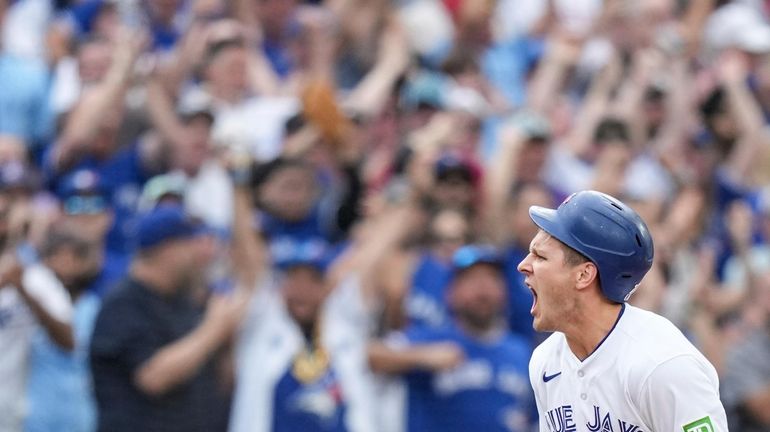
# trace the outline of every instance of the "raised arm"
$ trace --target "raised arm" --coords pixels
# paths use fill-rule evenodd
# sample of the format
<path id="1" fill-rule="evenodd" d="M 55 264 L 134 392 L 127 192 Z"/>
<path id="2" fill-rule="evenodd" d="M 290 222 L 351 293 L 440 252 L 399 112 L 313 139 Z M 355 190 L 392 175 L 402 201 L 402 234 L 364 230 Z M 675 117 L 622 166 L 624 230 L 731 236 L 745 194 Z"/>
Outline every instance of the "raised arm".
<path id="1" fill-rule="evenodd" d="M 603 69 L 593 77 L 589 90 L 579 110 L 571 131 L 564 141 L 568 151 L 579 156 L 585 155 L 592 146 L 595 129 L 601 120 L 607 113 L 610 108 L 610 95 L 613 89 L 617 84 L 621 74 L 621 66 L 618 58 L 614 57 Z"/>
<path id="2" fill-rule="evenodd" d="M 419 217 L 419 211 L 416 207 L 414 196 L 410 191 L 402 197 L 402 201 L 386 209 L 380 214 L 372 216 L 360 226 L 353 244 L 349 250 L 330 270 L 330 279 L 334 285 L 348 274 L 355 272 L 360 276 L 363 297 L 368 303 L 372 303 L 376 297 L 378 284 L 376 278 L 378 266 L 406 237 L 418 225 Z"/>
<path id="3" fill-rule="evenodd" d="M 500 133 L 501 137 L 494 154 L 489 160 L 486 174 L 484 178 L 484 216 L 489 237 L 500 242 L 505 242 L 507 229 L 503 226 L 503 222 L 507 219 L 505 214 L 506 206 L 511 189 L 517 176 L 516 169 L 520 152 L 525 143 L 526 137 L 514 126 L 508 126 Z"/>
<path id="4" fill-rule="evenodd" d="M 69 351 L 74 348 L 74 338 L 71 323 L 65 320 L 47 308 L 43 300 L 52 300 L 50 299 L 40 299 L 34 295 L 28 283 L 35 283 L 24 276 L 24 269 L 19 263 L 13 263 L 0 276 L 0 289 L 6 286 L 10 286 L 16 289 L 19 294 L 42 327 L 54 343 L 64 350 Z M 56 293 L 68 297 L 62 286 L 62 293 Z M 69 302 L 68 298 L 63 300 Z M 54 293 L 49 293 L 52 297 Z"/>
<path id="5" fill-rule="evenodd" d="M 370 367 L 374 372 L 388 374 L 402 374 L 415 371 L 421 371 L 436 372 L 451 369 L 462 363 L 464 356 L 462 351 L 456 344 L 443 342 L 426 344 L 397 348 L 385 342 L 376 341 L 369 344 L 368 359 Z"/>
<path id="6" fill-rule="evenodd" d="M 227 161 L 234 184 L 234 214 L 232 234 L 232 255 L 235 278 L 239 285 L 247 287 L 254 287 L 258 277 L 263 274 L 268 264 L 268 258 L 265 244 L 256 231 L 254 225 L 254 209 L 250 184 L 251 159 L 244 154 L 242 155 L 230 155 Z"/>
<path id="7" fill-rule="evenodd" d="M 561 36 L 554 36 L 548 40 L 546 55 L 541 61 L 530 84 L 527 103 L 529 108 L 543 114 L 547 114 L 553 106 L 553 102 L 557 100 L 564 81 L 570 69 L 577 60 L 582 50 L 582 44 L 578 41 Z"/>
<path id="8" fill-rule="evenodd" d="M 391 17 L 385 29 L 380 38 L 377 60 L 374 66 L 354 89 L 344 102 L 346 108 L 368 117 L 374 117 L 381 112 L 397 81 L 407 68 L 410 60 L 410 48 L 404 30 L 395 18 Z"/>
<path id="9" fill-rule="evenodd" d="M 123 35 L 118 40 L 112 62 L 108 71 L 102 81 L 87 91 L 68 117 L 61 136 L 54 149 L 54 162 L 57 168 L 62 169 L 75 162 L 82 153 L 87 151 L 89 146 L 95 137 L 101 126 L 104 113 L 110 111 L 113 107 L 121 105 L 131 78 L 136 60 L 146 44 L 147 36 L 142 32 L 123 30 Z"/>
<path id="10" fill-rule="evenodd" d="M 150 396 L 159 396 L 167 393 L 192 378 L 211 357 L 231 338 L 247 309 L 250 297 L 248 291 L 240 290 L 230 297 L 213 296 L 209 302 L 204 320 L 192 331 L 180 339 L 160 349 L 138 367 L 134 374 L 134 383 L 141 391 Z"/>
<path id="11" fill-rule="evenodd" d="M 740 52 L 727 52 L 719 59 L 719 77 L 725 90 L 731 115 L 738 127 L 739 137 L 726 162 L 727 171 L 732 179 L 740 183 L 746 183 L 749 179 L 754 162 L 761 147 L 768 144 L 768 137 L 764 125 L 761 109 L 748 85 L 748 68 L 747 61 Z"/>

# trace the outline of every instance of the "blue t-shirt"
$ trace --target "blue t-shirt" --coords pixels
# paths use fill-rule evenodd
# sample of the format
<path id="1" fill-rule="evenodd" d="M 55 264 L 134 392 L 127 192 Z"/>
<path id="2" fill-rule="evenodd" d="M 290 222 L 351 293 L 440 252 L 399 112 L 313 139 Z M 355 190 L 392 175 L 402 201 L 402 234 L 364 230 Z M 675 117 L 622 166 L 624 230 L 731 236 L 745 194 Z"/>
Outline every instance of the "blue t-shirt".
<path id="1" fill-rule="evenodd" d="M 2 86 L 0 93 L 0 134 L 7 134 L 19 137 L 25 140 L 28 145 L 39 144 L 44 144 L 53 132 L 53 114 L 49 107 L 48 100 L 50 76 L 45 64 L 37 61 L 0 53 L 0 82 Z"/>
<path id="2" fill-rule="evenodd" d="M 330 367 L 321 378 L 313 382 L 305 384 L 295 378 L 290 367 L 277 384 L 274 395 L 272 432 L 346 432 L 345 417 L 347 408 L 343 398 L 339 381 Z"/>
<path id="3" fill-rule="evenodd" d="M 275 41 L 265 38 L 262 47 L 264 54 L 270 63 L 274 72 L 281 78 L 286 78 L 293 71 L 295 67 L 293 59 L 292 59 L 287 46 L 279 41 Z"/>
<path id="4" fill-rule="evenodd" d="M 300 221 L 290 222 L 277 218 L 265 212 L 259 214 L 257 224 L 266 239 L 274 262 L 281 262 L 289 260 L 297 256 L 297 249 L 318 248 L 319 251 L 327 250 L 330 245 L 330 236 L 325 229 L 319 209 L 315 207 L 307 217 Z"/>
<path id="5" fill-rule="evenodd" d="M 528 364 L 531 353 L 528 342 L 507 332 L 493 341 L 479 341 L 468 336 L 453 324 L 439 329 L 411 328 L 404 333 L 411 344 L 442 342 L 454 342 L 462 348 L 466 359 L 464 363 L 453 370 L 437 373 L 417 371 L 405 375 L 408 390 L 407 411 L 407 431 L 412 432 L 478 431 L 495 432 L 530 431 L 536 416 L 536 410 L 528 376 Z"/>
<path id="6" fill-rule="evenodd" d="M 421 326 L 438 327 L 447 324 L 449 314 L 446 305 L 446 290 L 452 278 L 452 270 L 450 264 L 442 261 L 430 253 L 424 253 L 420 257 L 411 279 L 409 291 L 405 299 L 404 308 L 409 326 Z"/>
<path id="7" fill-rule="evenodd" d="M 94 430 L 96 422 L 96 410 L 93 398 L 90 371 L 88 364 L 88 348 L 93 327 L 100 305 L 99 299 L 95 296 L 87 293 L 82 295 L 74 305 L 73 326 L 75 345 L 73 352 L 66 352 L 57 347 L 41 328 L 33 339 L 30 356 L 30 369 L 27 387 L 28 414 L 25 423 L 25 432 L 44 432 L 57 431 L 86 432 Z"/>
<path id="8" fill-rule="evenodd" d="M 714 203 L 713 210 L 708 223 L 705 239 L 711 242 L 711 245 L 715 247 L 717 252 L 715 275 L 721 281 L 724 277 L 724 272 L 727 261 L 733 253 L 729 234 L 726 223 L 726 213 L 732 203 L 739 200 L 746 200 L 751 194 L 751 189 L 743 185 L 732 180 L 727 173 L 719 169 L 714 174 L 714 186 L 713 195 Z"/>

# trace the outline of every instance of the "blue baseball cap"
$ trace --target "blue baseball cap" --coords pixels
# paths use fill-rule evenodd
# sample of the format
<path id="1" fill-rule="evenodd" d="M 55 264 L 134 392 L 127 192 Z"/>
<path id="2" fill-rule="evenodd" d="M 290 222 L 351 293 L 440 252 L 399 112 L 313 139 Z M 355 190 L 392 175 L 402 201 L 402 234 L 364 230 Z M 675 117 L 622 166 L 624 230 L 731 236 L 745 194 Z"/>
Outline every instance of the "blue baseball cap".
<path id="1" fill-rule="evenodd" d="M 323 274 L 329 266 L 333 258 L 328 246 L 325 242 L 309 240 L 307 241 L 298 242 L 292 241 L 282 242 L 272 245 L 271 250 L 274 257 L 274 266 L 278 269 L 284 272 L 297 267 L 309 267 L 314 269 Z"/>
<path id="2" fill-rule="evenodd" d="M 192 238 L 203 232 L 203 226 L 187 216 L 180 206 L 172 205 L 165 205 L 156 208 L 142 216 L 137 224 L 136 233 L 137 246 L 139 250 L 144 250 L 152 248 L 169 241 L 176 240 L 180 240 Z"/>
<path id="3" fill-rule="evenodd" d="M 65 199 L 77 195 L 100 195 L 104 196 L 106 193 L 106 187 L 99 173 L 90 169 L 79 169 L 65 176 L 62 180 L 59 187 L 59 195 Z"/>
<path id="4" fill-rule="evenodd" d="M 489 245 L 467 245 L 458 249 L 454 254 L 452 258 L 452 264 L 453 274 L 456 275 L 478 264 L 487 264 L 498 268 L 502 270 L 503 266 L 503 260 L 497 249 Z"/>

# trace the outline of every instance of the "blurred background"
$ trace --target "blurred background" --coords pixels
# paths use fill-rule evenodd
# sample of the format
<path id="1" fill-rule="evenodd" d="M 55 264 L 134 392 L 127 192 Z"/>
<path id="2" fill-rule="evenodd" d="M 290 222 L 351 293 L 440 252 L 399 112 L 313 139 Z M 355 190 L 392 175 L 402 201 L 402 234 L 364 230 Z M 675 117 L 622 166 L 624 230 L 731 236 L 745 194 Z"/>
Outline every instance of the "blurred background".
<path id="1" fill-rule="evenodd" d="M 654 236 L 656 262 L 629 303 L 657 312 L 674 322 L 717 368 L 732 430 L 770 432 L 770 0 L 0 0 L 0 431 L 241 430 L 309 431 L 486 430 L 531 431 L 537 422 L 525 366 L 533 349 L 544 337 L 531 328 L 532 297 L 516 269 L 537 229 L 527 216 L 530 205 L 554 207 L 575 191 L 592 188 L 616 196 L 640 212 Z"/>

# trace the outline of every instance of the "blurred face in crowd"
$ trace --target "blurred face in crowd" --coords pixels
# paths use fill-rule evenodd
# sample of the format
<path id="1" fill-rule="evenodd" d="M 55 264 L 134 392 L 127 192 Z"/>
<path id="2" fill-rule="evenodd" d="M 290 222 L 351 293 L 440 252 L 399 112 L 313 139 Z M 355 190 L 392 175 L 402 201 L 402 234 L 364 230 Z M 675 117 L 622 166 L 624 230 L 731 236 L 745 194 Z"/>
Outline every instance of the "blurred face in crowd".
<path id="1" fill-rule="evenodd" d="M 279 38 L 283 36 L 284 31 L 298 4 L 297 0 L 257 0 L 258 12 L 264 27 L 267 36 L 271 38 Z"/>
<path id="2" fill-rule="evenodd" d="M 470 236 L 470 226 L 466 217 L 460 211 L 449 209 L 445 209 L 436 214 L 430 224 L 430 234 L 434 253 L 438 256 L 446 260 L 450 259 L 454 253 L 468 241 Z"/>
<path id="3" fill-rule="evenodd" d="M 94 39 L 83 43 L 78 49 L 77 55 L 78 71 L 82 85 L 87 86 L 99 82 L 105 75 L 110 65 L 112 52 L 110 44 L 106 40 Z"/>
<path id="4" fill-rule="evenodd" d="M 217 252 L 220 246 L 217 237 L 212 234 L 197 235 L 194 240 L 194 253 L 196 257 L 196 264 L 198 269 L 205 271 L 217 256 Z"/>
<path id="5" fill-rule="evenodd" d="M 553 199 L 548 189 L 541 183 L 526 184 L 513 196 L 508 208 L 510 234 L 516 246 L 526 249 L 529 246 L 529 241 L 536 236 L 539 229 L 532 221 L 529 215 L 529 208 L 532 206 L 539 206 L 549 208 L 553 207 Z"/>
<path id="6" fill-rule="evenodd" d="M 280 168 L 272 173 L 260 190 L 260 200 L 267 209 L 276 216 L 288 221 L 298 221 L 307 217 L 315 201 L 316 189 L 310 168 L 293 165 Z"/>
<path id="7" fill-rule="evenodd" d="M 209 118 L 203 115 L 196 115 L 186 121 L 184 126 L 186 139 L 179 147 L 174 149 L 174 165 L 189 174 L 195 175 L 209 156 L 210 143 L 209 139 L 212 125 Z"/>
<path id="8" fill-rule="evenodd" d="M 611 140 L 601 143 L 595 164 L 597 175 L 605 176 L 601 178 L 611 178 L 619 180 L 611 183 L 597 184 L 594 186 L 604 192 L 613 195 L 620 195 L 623 191 L 623 181 L 626 171 L 632 160 L 632 151 L 629 143 L 622 140 Z"/>
<path id="9" fill-rule="evenodd" d="M 282 286 L 282 294 L 288 310 L 293 319 L 302 327 L 306 329 L 311 328 L 315 323 L 318 317 L 323 303 L 328 293 L 324 280 L 323 273 L 311 266 L 305 265 L 300 265 L 288 269 L 285 274 Z"/>
<path id="10" fill-rule="evenodd" d="M 65 202 L 64 213 L 62 223 L 69 230 L 71 230 L 89 242 L 97 244 L 102 244 L 113 221 L 113 213 L 107 208 L 96 211 L 69 212 L 67 208 L 67 203 Z"/>
<path id="11" fill-rule="evenodd" d="M 659 129 L 666 117 L 665 102 L 665 93 L 657 89 L 648 89 L 643 106 L 646 123 L 649 132 L 656 131 Z"/>
<path id="12" fill-rule="evenodd" d="M 159 22 L 168 25 L 172 22 L 175 15 L 181 3 L 181 0 L 146 0 L 146 5 L 149 13 L 153 21 Z"/>
<path id="13" fill-rule="evenodd" d="M 460 209 L 467 209 L 472 207 L 474 190 L 471 182 L 470 175 L 453 170 L 437 176 L 433 191 L 433 197 L 440 207 Z"/>
<path id="14" fill-rule="evenodd" d="M 97 247 L 93 244 L 89 244 L 84 247 L 63 246 L 46 259 L 46 263 L 68 289 L 78 292 L 88 287 L 89 284 L 95 280 L 102 268 L 103 264 L 103 253 L 101 248 Z"/>
<path id="15" fill-rule="evenodd" d="M 529 181 L 533 182 L 539 180 L 548 155 L 548 143 L 545 139 L 539 138 L 527 140 L 522 149 L 517 162 L 516 173 L 518 173 L 518 179 L 522 181 Z"/>
<path id="16" fill-rule="evenodd" d="M 238 102 L 244 95 L 244 93 L 248 87 L 247 74 L 248 55 L 244 46 L 236 43 L 224 47 L 214 54 L 206 68 L 204 74 L 207 83 L 216 97 L 221 98 L 233 103 Z"/>
<path id="17" fill-rule="evenodd" d="M 102 37 L 109 40 L 114 41 L 119 37 L 119 31 L 121 24 L 121 18 L 116 3 L 103 2 L 93 23 L 91 33 L 95 36 Z"/>
<path id="18" fill-rule="evenodd" d="M 23 141 L 16 137 L 9 135 L 0 135 L 0 165 L 15 162 L 25 162 L 27 158 L 26 155 L 26 148 Z"/>
<path id="19" fill-rule="evenodd" d="M 538 331 L 558 331 L 564 322 L 568 322 L 579 315 L 579 305 L 575 288 L 576 272 L 580 272 L 580 267 L 571 263 L 566 260 L 566 246 L 545 232 L 540 230 L 531 243 L 530 252 L 518 266 L 518 270 L 526 276 L 525 283 L 533 293 L 533 304 L 530 312 L 534 316 L 533 326 Z"/>
<path id="20" fill-rule="evenodd" d="M 487 330 L 494 326 L 501 316 L 505 306 L 506 288 L 501 269 L 489 264 L 477 264 L 460 272 L 455 278 L 449 296 L 449 301 L 453 311 L 463 323 L 479 330 Z"/>
<path id="21" fill-rule="evenodd" d="M 153 253 L 152 260 L 164 269 L 165 273 L 174 281 L 174 286 L 178 289 L 185 289 L 195 285 L 193 281 L 201 276 L 199 269 L 200 253 L 190 253 L 199 249 L 199 238 L 195 237 L 191 238 L 174 239 L 157 246 L 150 252 Z"/>

